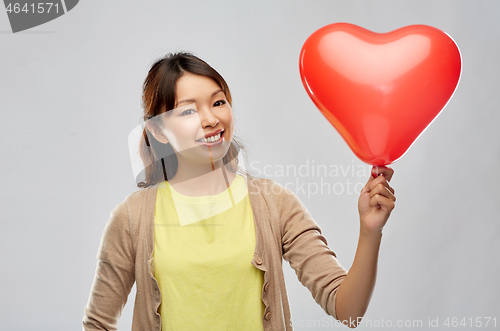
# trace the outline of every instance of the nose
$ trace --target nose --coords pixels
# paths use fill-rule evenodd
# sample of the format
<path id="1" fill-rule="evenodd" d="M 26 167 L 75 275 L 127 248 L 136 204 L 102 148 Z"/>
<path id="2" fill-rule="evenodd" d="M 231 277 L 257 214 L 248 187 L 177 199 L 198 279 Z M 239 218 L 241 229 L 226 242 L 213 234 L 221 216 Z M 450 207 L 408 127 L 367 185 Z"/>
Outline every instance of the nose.
<path id="1" fill-rule="evenodd" d="M 215 115 L 210 107 L 203 107 L 203 109 L 199 109 L 198 112 L 199 117 L 202 128 L 210 127 L 214 127 L 218 122 L 218 118 Z"/>

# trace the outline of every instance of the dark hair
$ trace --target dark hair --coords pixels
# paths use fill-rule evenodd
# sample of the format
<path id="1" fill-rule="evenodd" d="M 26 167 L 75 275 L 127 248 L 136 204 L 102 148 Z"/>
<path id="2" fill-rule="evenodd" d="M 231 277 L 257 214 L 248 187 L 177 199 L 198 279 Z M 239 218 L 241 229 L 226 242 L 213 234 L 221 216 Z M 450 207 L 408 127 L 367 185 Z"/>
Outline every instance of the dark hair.
<path id="1" fill-rule="evenodd" d="M 176 53 L 169 53 L 164 57 L 154 63 L 150 69 L 143 85 L 142 104 L 144 111 L 143 121 L 151 119 L 164 112 L 171 110 L 175 107 L 176 87 L 176 82 L 186 72 L 211 78 L 218 84 L 224 93 L 228 102 L 232 107 L 232 100 L 229 88 L 222 76 L 206 62 L 188 52 L 180 52 Z M 156 140 L 145 125 L 139 147 L 139 153 L 145 167 L 143 173 L 136 178 L 137 187 L 147 187 L 171 178 L 176 174 L 178 166 L 178 159 L 170 143 L 164 144 Z M 244 150 L 242 145 L 237 141 L 234 136 L 228 151 L 223 158 L 223 163 L 234 173 L 238 171 L 247 176 L 253 177 L 238 166 L 238 154 L 240 149 Z"/>

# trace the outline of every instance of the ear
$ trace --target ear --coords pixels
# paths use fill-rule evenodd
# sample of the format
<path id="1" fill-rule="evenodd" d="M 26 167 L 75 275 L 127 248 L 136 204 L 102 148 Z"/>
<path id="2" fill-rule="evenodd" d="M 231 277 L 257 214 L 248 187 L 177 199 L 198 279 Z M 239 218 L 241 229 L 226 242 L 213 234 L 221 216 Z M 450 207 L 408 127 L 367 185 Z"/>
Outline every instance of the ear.
<path id="1" fill-rule="evenodd" d="M 148 129 L 151 133 L 155 139 L 164 144 L 168 144 L 168 140 L 163 131 L 159 126 L 158 124 L 150 120 L 149 120 L 145 122 Z"/>

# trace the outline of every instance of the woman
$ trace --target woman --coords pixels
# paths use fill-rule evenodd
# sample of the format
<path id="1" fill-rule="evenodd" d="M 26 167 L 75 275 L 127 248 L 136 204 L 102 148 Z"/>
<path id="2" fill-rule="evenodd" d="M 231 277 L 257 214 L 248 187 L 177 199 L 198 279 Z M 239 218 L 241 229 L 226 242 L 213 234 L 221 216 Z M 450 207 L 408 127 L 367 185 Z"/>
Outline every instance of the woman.
<path id="1" fill-rule="evenodd" d="M 143 98 L 145 127 L 140 149 L 145 168 L 144 181 L 137 184 L 144 189 L 131 194 L 114 209 L 103 233 L 98 255 L 98 267 L 83 320 L 84 330 L 114 330 L 134 281 L 137 287 L 132 330 L 293 330 L 282 270 L 282 259 L 288 261 L 303 285 L 309 289 L 316 302 L 330 315 L 351 327 L 356 327 L 367 308 L 375 283 L 378 252 L 383 228 L 394 206 L 394 189 L 388 184 L 394 171 L 386 167 L 375 167 L 359 197 L 360 231 L 358 246 L 353 264 L 348 273 L 338 262 L 335 253 L 329 249 L 319 227 L 295 194 L 269 179 L 252 177 L 239 168 L 237 156 L 240 146 L 233 137 L 234 121 L 229 88 L 223 78 L 204 61 L 188 53 L 170 54 L 153 64 L 144 83 Z"/>

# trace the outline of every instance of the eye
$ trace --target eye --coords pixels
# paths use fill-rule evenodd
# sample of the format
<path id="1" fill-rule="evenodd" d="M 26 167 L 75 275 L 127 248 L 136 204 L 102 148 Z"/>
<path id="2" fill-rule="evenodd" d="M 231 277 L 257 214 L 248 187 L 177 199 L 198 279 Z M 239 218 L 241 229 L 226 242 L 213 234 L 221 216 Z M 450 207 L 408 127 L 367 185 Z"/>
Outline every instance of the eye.
<path id="1" fill-rule="evenodd" d="M 224 100 L 219 100 L 215 102 L 214 105 L 216 107 L 222 106 L 222 105 L 226 104 L 226 101 Z"/>
<path id="2" fill-rule="evenodd" d="M 188 109 L 184 111 L 181 113 L 181 116 L 184 116 L 192 114 L 189 112 L 196 112 L 196 111 L 192 109 Z"/>

